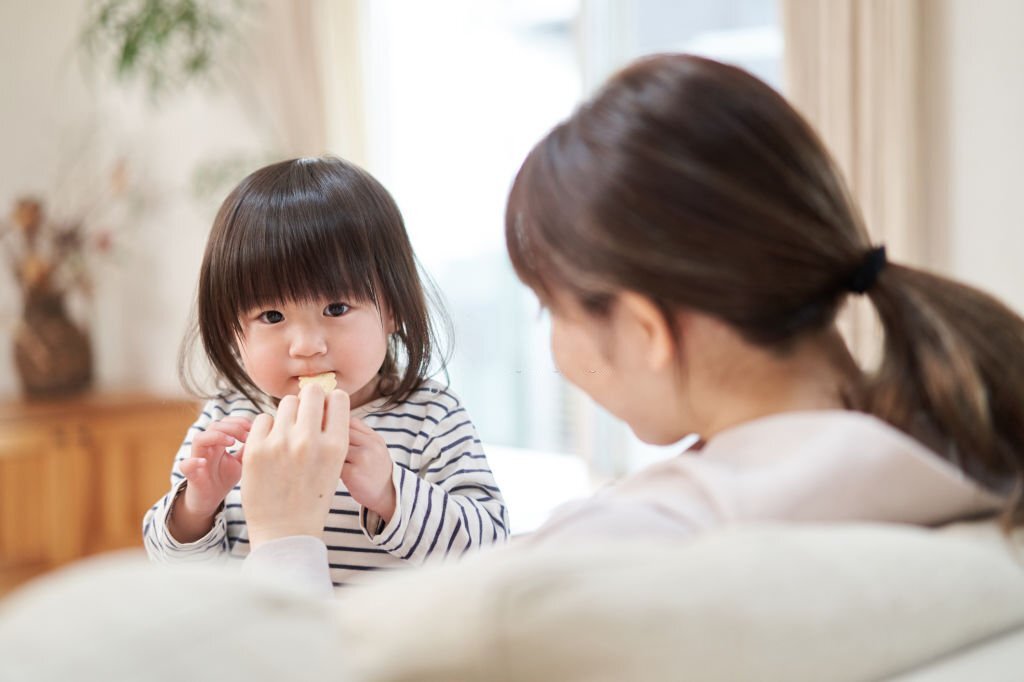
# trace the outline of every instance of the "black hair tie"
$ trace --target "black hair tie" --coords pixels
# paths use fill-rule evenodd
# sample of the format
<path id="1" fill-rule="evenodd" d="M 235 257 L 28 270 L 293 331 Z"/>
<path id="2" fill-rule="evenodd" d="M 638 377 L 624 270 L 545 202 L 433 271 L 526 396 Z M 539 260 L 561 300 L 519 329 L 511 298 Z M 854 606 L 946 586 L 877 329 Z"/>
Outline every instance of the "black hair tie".
<path id="1" fill-rule="evenodd" d="M 846 283 L 846 289 L 856 294 L 865 294 L 875 283 L 879 274 L 885 267 L 887 263 L 886 250 L 883 245 L 870 250 L 865 256 L 861 264 L 852 274 Z"/>

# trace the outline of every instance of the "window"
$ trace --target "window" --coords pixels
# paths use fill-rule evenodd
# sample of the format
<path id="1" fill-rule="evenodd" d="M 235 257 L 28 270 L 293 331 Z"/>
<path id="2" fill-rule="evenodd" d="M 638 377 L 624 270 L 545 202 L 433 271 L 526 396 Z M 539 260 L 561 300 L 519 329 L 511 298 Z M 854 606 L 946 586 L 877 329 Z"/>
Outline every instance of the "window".
<path id="1" fill-rule="evenodd" d="M 679 448 L 647 448 L 555 372 L 548 347 L 548 330 L 531 293 L 515 280 L 504 247 L 504 206 L 513 176 L 531 147 L 612 71 L 640 54 L 661 51 L 690 51 L 737 63 L 777 85 L 782 51 L 774 0 L 727 0 L 711 3 L 688 0 L 443 0 L 427 3 L 412 0 L 377 0 L 367 4 L 370 51 L 365 76 L 370 168 L 394 194 L 402 210 L 419 259 L 443 293 L 456 330 L 454 359 L 450 367 L 453 390 L 465 399 L 486 443 L 581 455 L 600 476 L 615 476 Z"/>

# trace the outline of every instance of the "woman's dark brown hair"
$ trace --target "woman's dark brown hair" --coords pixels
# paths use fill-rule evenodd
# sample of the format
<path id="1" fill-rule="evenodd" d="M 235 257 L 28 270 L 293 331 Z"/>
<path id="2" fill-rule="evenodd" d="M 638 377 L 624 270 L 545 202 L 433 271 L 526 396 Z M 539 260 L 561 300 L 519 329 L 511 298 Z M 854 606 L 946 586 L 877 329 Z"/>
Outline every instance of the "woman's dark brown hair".
<path id="1" fill-rule="evenodd" d="M 400 211 L 388 191 L 366 171 L 341 159 L 325 157 L 295 159 L 272 164 L 250 174 L 225 199 L 214 221 L 203 258 L 198 285 L 196 326 L 186 338 L 179 364 L 183 383 L 199 394 L 189 366 L 189 349 L 197 335 L 218 378 L 253 401 L 263 396 L 242 368 L 237 340 L 242 331 L 240 316 L 251 309 L 287 302 L 354 300 L 372 302 L 392 314 L 397 331 L 391 336 L 386 358 L 380 370 L 382 389 L 391 404 L 405 399 L 432 371 L 438 344 L 425 292 Z M 436 297 L 430 296 L 439 322 L 448 324 Z M 445 368 L 446 356 L 439 354 L 440 369 Z"/>
<path id="2" fill-rule="evenodd" d="M 674 309 L 694 309 L 724 320 L 750 342 L 783 354 L 799 339 L 831 329 L 837 313 L 866 262 L 877 255 L 838 170 L 813 130 L 776 91 L 741 69 L 689 55 L 659 55 L 637 61 L 613 77 L 604 88 L 546 136 L 529 154 L 513 185 L 506 212 L 506 241 L 517 275 L 547 303 L 567 292 L 593 315 L 606 315 L 617 291 L 628 290 L 645 295 L 658 305 L 675 334 Z M 983 485 L 1007 496 L 1006 527 L 1024 523 L 1024 320 L 988 294 L 936 275 L 890 262 L 866 291 L 884 325 L 884 354 L 878 369 L 857 373 L 848 390 L 849 406 L 875 415 L 924 442 Z"/>

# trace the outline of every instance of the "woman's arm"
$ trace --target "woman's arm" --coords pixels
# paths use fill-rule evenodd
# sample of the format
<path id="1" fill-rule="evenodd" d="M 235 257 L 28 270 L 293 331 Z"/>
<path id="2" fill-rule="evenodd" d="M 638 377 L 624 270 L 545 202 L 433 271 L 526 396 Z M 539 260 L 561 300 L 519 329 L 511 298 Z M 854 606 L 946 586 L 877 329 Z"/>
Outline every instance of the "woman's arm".
<path id="1" fill-rule="evenodd" d="M 317 595 L 328 597 L 333 595 L 333 586 L 328 566 L 328 556 L 326 546 L 322 539 L 307 535 L 295 535 L 267 541 L 252 549 L 242 565 L 245 574 L 277 579 L 309 591 Z"/>
<path id="2" fill-rule="evenodd" d="M 280 401 L 276 417 L 261 415 L 254 421 L 245 447 L 241 488 L 251 547 L 245 570 L 251 573 L 282 574 L 317 591 L 329 590 L 331 584 L 325 546 L 322 540 L 323 526 L 329 513 L 348 447 L 349 396 L 337 389 L 326 396 L 317 384 L 309 384 L 301 390 L 298 397 L 286 396 Z"/>

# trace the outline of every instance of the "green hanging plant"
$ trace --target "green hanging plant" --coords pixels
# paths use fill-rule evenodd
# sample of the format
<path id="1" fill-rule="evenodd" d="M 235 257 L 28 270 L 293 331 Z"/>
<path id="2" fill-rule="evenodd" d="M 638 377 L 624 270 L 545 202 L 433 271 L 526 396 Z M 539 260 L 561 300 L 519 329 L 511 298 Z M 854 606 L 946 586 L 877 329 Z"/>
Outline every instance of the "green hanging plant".
<path id="1" fill-rule="evenodd" d="M 213 73 L 227 41 L 235 35 L 240 11 L 249 4 L 248 0 L 93 0 L 88 8 L 82 35 L 83 46 L 90 57 L 97 62 L 112 62 L 114 72 L 120 80 L 140 79 L 153 98 L 197 80 L 208 79 Z"/>

